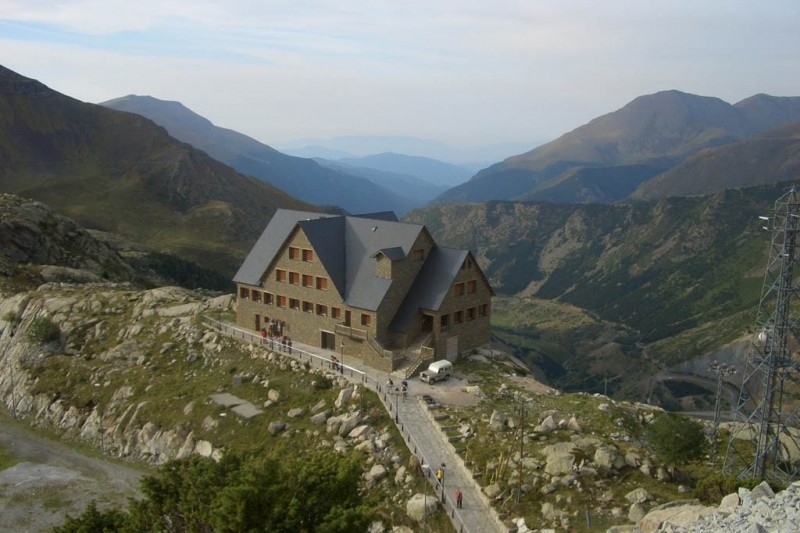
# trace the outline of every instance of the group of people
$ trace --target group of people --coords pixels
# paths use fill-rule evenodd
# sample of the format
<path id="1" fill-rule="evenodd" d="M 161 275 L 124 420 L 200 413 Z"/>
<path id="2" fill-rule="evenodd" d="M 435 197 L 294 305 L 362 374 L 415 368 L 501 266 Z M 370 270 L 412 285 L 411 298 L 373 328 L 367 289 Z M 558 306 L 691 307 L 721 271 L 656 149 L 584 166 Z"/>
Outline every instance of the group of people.
<path id="1" fill-rule="evenodd" d="M 274 338 L 266 328 L 262 328 L 260 332 L 262 339 L 262 344 L 269 342 L 270 349 L 275 349 L 275 345 L 276 341 L 280 351 L 288 352 L 291 356 L 292 352 L 292 339 L 287 335 L 282 335 Z"/>
<path id="2" fill-rule="evenodd" d="M 408 382 L 405 380 L 402 381 L 400 387 L 394 387 L 393 379 L 389 378 L 387 382 L 387 391 L 392 392 L 399 395 L 402 391 L 404 402 L 407 396 L 408 388 Z"/>

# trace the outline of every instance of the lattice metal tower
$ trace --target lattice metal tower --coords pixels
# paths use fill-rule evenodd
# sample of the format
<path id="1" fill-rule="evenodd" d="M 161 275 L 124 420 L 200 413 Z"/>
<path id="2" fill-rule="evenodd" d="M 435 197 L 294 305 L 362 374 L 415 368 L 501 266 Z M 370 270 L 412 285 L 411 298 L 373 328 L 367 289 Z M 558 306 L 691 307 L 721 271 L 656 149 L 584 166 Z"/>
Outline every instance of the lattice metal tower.
<path id="1" fill-rule="evenodd" d="M 800 475 L 800 464 L 792 460 L 800 450 L 800 366 L 796 357 L 792 356 L 792 346 L 797 346 L 799 320 L 792 307 L 792 300 L 800 288 L 793 278 L 798 269 L 800 237 L 800 205 L 796 191 L 792 188 L 775 202 L 773 217 L 760 217 L 766 230 L 772 231 L 772 241 L 753 338 L 748 356 L 735 412 L 735 423 L 727 449 L 724 468 L 728 474 L 790 483 Z M 748 446 L 740 439 L 744 436 L 751 441 L 752 446 Z"/>

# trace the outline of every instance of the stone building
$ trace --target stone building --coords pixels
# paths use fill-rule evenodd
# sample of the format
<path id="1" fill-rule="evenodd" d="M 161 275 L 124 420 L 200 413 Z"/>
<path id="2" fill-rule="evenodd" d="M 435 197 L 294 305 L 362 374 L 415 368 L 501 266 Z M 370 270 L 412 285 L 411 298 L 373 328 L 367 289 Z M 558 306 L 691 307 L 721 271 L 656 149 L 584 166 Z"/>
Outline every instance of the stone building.
<path id="1" fill-rule="evenodd" d="M 237 288 L 237 322 L 239 326 L 273 337 L 287 336 L 295 341 L 335 351 L 345 358 L 355 357 L 376 368 L 390 372 L 405 367 L 410 375 L 432 359 L 456 360 L 457 355 L 489 342 L 491 333 L 490 320 L 492 288 L 470 251 L 439 247 L 424 225 L 400 223 L 393 213 L 347 216 L 287 210 L 278 210 L 234 277 Z"/>

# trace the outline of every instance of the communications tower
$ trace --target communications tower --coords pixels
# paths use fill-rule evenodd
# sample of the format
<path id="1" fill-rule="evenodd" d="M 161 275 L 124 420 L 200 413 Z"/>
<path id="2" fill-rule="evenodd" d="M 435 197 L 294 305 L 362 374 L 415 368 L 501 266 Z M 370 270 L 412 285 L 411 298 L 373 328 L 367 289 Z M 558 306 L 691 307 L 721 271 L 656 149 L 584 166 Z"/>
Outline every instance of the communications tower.
<path id="1" fill-rule="evenodd" d="M 743 374 L 724 466 L 725 472 L 742 478 L 749 477 L 786 483 L 793 481 L 800 475 L 800 368 L 798 358 L 791 352 L 797 348 L 798 330 L 797 302 L 793 305 L 793 299 L 800 288 L 793 277 L 798 272 L 800 229 L 800 204 L 794 187 L 775 202 L 773 215 L 760 217 L 765 229 L 773 233 L 754 333 Z"/>

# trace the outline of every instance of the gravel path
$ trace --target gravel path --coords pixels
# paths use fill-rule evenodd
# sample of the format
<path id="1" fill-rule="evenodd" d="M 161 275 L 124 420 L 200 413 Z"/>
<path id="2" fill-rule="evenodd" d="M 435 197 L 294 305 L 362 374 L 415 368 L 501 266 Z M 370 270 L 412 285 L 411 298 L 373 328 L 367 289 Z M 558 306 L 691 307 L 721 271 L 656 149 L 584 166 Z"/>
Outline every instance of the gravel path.
<path id="1" fill-rule="evenodd" d="M 99 508 L 125 505 L 129 496 L 139 496 L 138 483 L 143 473 L 133 468 L 98 458 L 86 456 L 58 442 L 44 438 L 8 419 L 0 418 L 0 444 L 22 462 L 0 473 L 0 533 L 33 532 L 51 531 L 53 527 L 61 524 L 67 516 L 76 516 L 82 513 L 88 503 L 96 499 Z"/>

